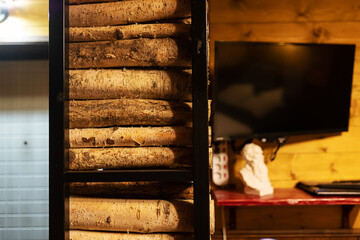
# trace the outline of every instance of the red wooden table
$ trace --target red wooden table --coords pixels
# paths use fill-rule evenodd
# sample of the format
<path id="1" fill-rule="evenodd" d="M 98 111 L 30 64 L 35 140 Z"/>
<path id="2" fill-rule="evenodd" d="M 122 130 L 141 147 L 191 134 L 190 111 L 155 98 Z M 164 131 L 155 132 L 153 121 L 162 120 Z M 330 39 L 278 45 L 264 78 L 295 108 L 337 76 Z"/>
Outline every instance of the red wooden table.
<path id="1" fill-rule="evenodd" d="M 345 197 L 339 196 L 323 197 L 313 196 L 301 190 L 296 188 L 292 188 L 286 189 L 278 188 L 280 189 L 274 189 L 274 194 L 260 197 L 256 196 L 246 195 L 238 191 L 232 190 L 213 190 L 213 195 L 214 195 L 217 206 L 253 206 L 276 205 L 360 205 L 360 197 Z"/>
<path id="2" fill-rule="evenodd" d="M 342 228 L 350 228 L 349 219 L 349 215 L 355 204 L 356 205 L 360 205 L 360 197 L 347 197 L 339 196 L 323 197 L 313 196 L 299 189 L 294 188 L 284 189 L 278 188 L 280 189 L 274 189 L 274 194 L 260 197 L 256 196 L 247 195 L 238 191 L 234 190 L 213 190 L 213 193 L 217 206 L 269 206 L 302 205 L 342 205 Z"/>

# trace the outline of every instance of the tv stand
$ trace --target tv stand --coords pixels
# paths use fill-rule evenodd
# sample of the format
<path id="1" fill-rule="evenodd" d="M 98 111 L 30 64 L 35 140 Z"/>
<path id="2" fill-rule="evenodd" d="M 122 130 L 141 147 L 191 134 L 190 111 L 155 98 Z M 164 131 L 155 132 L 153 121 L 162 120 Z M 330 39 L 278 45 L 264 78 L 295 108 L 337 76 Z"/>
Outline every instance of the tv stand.
<path id="1" fill-rule="evenodd" d="M 217 206 L 223 206 L 221 207 L 230 206 L 296 206 L 303 205 L 301 206 L 320 205 L 342 205 L 342 228 L 346 229 L 350 228 L 349 215 L 351 211 L 355 205 L 360 205 L 360 197 L 341 197 L 343 196 L 319 197 L 313 196 L 299 189 L 293 188 L 279 188 L 274 190 L 274 194 L 260 197 L 256 196 L 247 195 L 238 191 L 234 190 L 213 190 L 213 193 Z"/>

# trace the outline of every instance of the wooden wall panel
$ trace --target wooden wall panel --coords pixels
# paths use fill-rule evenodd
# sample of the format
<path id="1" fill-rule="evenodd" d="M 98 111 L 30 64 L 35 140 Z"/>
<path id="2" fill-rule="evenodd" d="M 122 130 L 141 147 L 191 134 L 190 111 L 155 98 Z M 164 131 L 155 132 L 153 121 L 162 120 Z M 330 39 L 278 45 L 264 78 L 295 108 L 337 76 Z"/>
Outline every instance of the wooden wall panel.
<path id="1" fill-rule="evenodd" d="M 210 35 L 213 40 L 224 40 L 229 41 L 231 40 L 242 41 L 292 42 L 321 43 L 349 43 L 351 44 L 360 42 L 360 22 L 300 22 L 272 23 L 218 23 L 216 22 L 211 25 L 212 32 L 210 29 Z"/>
<path id="2" fill-rule="evenodd" d="M 210 3 L 210 19 L 214 21 L 225 23 L 242 22 L 252 23 L 267 22 L 306 22 L 311 21 L 315 22 L 324 21 L 360 21 L 360 3 L 356 0 L 315 0 L 271 0 L 224 0 L 220 1 L 216 0 L 212 0 Z"/>
<path id="3" fill-rule="evenodd" d="M 305 206 L 307 207 L 299 206 L 256 206 L 252 207 L 238 207 L 236 212 L 237 216 L 236 228 L 239 230 L 279 230 L 302 229 L 313 229 L 336 228 L 341 228 L 341 221 L 340 217 L 341 213 L 341 208 L 338 206 L 328 207 L 330 206 Z"/>
<path id="4" fill-rule="evenodd" d="M 231 41 L 295 42 L 312 43 L 356 44 L 357 48 L 354 66 L 354 78 L 351 104 L 350 131 L 340 135 L 319 139 L 310 136 L 301 136 L 291 137 L 288 144 L 281 148 L 275 161 L 269 164 L 269 175 L 275 187 L 292 187 L 297 181 L 314 179 L 329 180 L 354 179 L 360 177 L 360 150 L 358 142 L 360 138 L 360 19 L 360 2 L 351 0 L 342 1 L 330 0 L 313 1 L 309 0 L 294 1 L 290 0 L 262 0 L 242 1 L 230 0 L 222 1 L 210 0 L 210 69 L 211 77 L 213 81 L 214 51 L 214 42 L 218 40 Z M 300 12 L 304 12 L 306 17 L 297 17 Z"/>
<path id="5" fill-rule="evenodd" d="M 215 41 L 243 41 L 266 42 L 286 42 L 309 43 L 321 43 L 344 44 L 356 44 L 360 45 L 360 22 L 304 22 L 298 23 L 294 22 L 288 23 L 230 23 L 219 23 L 213 19 L 210 21 L 210 68 L 211 74 L 213 74 L 214 58 L 214 49 Z M 357 71 L 360 71 L 358 64 L 355 66 Z M 359 55 L 359 51 L 357 51 L 357 55 Z"/>
<path id="6" fill-rule="evenodd" d="M 360 1 L 356 0 L 296 0 L 210 0 L 210 79 L 214 81 L 214 41 L 241 41 L 274 42 L 321 43 L 346 44 L 357 44 L 354 66 L 353 89 L 352 93 L 349 131 L 344 133 L 323 138 L 317 138 L 316 135 L 291 137 L 286 145 L 280 149 L 276 159 L 271 163 L 267 157 L 270 178 L 274 187 L 293 187 L 298 181 L 311 180 L 327 181 L 356 179 L 360 179 Z M 253 229 L 252 223 L 262 220 L 260 216 L 264 216 L 269 222 L 276 220 L 283 229 L 296 228 L 303 225 L 311 218 L 317 218 L 319 222 L 324 221 L 328 227 L 339 227 L 340 208 L 335 207 L 327 213 L 315 215 L 311 213 L 321 211 L 322 207 L 315 207 L 309 212 L 306 207 L 298 207 L 298 213 L 308 217 L 300 218 L 296 215 L 289 215 L 289 219 L 299 219 L 293 223 L 283 220 L 287 217 L 281 216 L 282 208 L 259 208 L 255 211 L 243 208 L 242 217 L 241 223 L 237 226 L 242 229 Z M 360 228 L 360 208 L 355 208 L 351 214 L 351 227 Z M 276 147 L 267 145 L 264 151 L 268 156 Z M 235 163 L 232 175 L 236 175 L 242 163 Z M 261 229 L 267 229 L 267 221 L 263 220 Z M 229 159 L 239 159 L 239 155 L 233 155 Z M 316 227 L 316 223 L 309 224 L 307 228 Z M 237 186 L 241 186 L 238 180 L 232 180 Z M 357 239 L 344 237 L 339 239 Z M 270 220 L 269 213 L 274 217 Z M 331 238 L 318 238 L 322 239 L 333 239 Z"/>

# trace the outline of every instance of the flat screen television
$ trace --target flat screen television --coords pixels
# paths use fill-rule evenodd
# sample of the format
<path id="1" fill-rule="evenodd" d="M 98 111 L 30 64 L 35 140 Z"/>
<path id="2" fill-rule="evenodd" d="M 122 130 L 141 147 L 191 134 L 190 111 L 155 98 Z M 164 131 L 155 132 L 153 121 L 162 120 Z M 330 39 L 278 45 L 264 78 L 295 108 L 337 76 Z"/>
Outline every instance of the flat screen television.
<path id="1" fill-rule="evenodd" d="M 220 140 L 287 137 L 292 135 L 316 133 L 341 132 L 348 130 L 353 72 L 355 45 L 279 43 L 251 42 L 234 42 L 216 41 L 215 46 L 215 76 L 214 99 L 214 140 Z"/>

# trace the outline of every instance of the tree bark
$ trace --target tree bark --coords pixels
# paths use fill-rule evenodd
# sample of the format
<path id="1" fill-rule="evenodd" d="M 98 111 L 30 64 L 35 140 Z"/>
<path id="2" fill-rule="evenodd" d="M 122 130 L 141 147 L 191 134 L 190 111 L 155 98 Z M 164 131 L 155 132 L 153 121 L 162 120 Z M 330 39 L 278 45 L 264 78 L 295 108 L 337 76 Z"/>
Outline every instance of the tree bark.
<path id="1" fill-rule="evenodd" d="M 143 39 L 138 39 L 111 41 L 88 42 L 80 43 L 69 43 L 68 52 L 68 60 L 67 64 L 70 69 L 93 68 L 127 67 L 134 67 L 138 66 L 145 67 L 164 66 L 191 67 L 190 45 L 190 41 L 184 40 L 176 40 L 168 38 L 154 39 L 145 38 Z"/>
<path id="2" fill-rule="evenodd" d="M 154 198 L 177 199 L 193 199 L 193 188 L 192 183 L 163 182 L 162 182 L 88 182 L 84 183 L 71 183 L 69 189 L 71 195 L 84 195 L 88 196 L 109 197 L 134 198 Z"/>
<path id="3" fill-rule="evenodd" d="M 74 5 L 69 5 L 69 27 L 83 27 L 100 26 L 117 25 L 144 22 L 155 21 L 164 19 L 181 18 L 191 16 L 191 0 L 137 0 L 135 1 L 124 1 L 105 3 Z"/>
<path id="4" fill-rule="evenodd" d="M 190 38 L 191 24 L 173 23 L 161 23 L 159 24 L 138 24 L 118 26 L 90 27 L 72 27 L 68 29 L 68 36 L 69 42 L 79 42 L 102 41 L 110 41 L 127 39 L 140 38 L 160 38 L 171 37 L 180 38 L 178 37 L 186 38 Z"/>
<path id="5" fill-rule="evenodd" d="M 115 2 L 120 0 L 118 0 L 65 0 L 65 3 L 68 4 L 81 4 L 92 3 L 107 2 Z M 131 1 L 129 0 L 121 0 L 122 1 Z"/>
<path id="6" fill-rule="evenodd" d="M 194 238 L 192 234 L 185 234 L 187 233 L 179 234 L 181 233 L 176 234 L 160 233 L 150 234 L 128 233 L 115 233 L 105 232 L 87 231 L 75 230 L 71 230 L 70 233 L 70 240 L 100 240 L 98 239 L 107 240 L 193 240 Z"/>
<path id="7" fill-rule="evenodd" d="M 73 148 L 96 147 L 117 147 L 124 146 L 131 147 L 161 146 L 192 146 L 192 128 L 183 126 L 175 126 L 173 127 L 132 127 L 122 128 L 118 127 L 108 128 L 97 128 L 75 129 L 69 129 L 68 147 Z"/>
<path id="8" fill-rule="evenodd" d="M 69 121 L 69 128 L 84 128 L 95 127 L 118 126 L 137 126 L 141 125 L 145 126 L 156 125 L 154 126 L 177 125 L 184 125 L 187 123 L 192 121 L 192 102 L 177 102 L 157 100 L 131 99 L 115 99 L 113 100 L 99 100 L 77 101 L 69 101 L 65 102 L 65 116 Z"/>
<path id="9" fill-rule="evenodd" d="M 192 97 L 191 78 L 192 77 L 191 70 L 174 69 L 170 70 L 131 70 L 127 69 L 119 70 L 105 70 L 70 70 L 66 72 L 67 76 L 65 78 L 66 93 L 68 99 L 103 99 L 126 98 L 159 99 L 186 100 L 191 101 Z"/>
<path id="10" fill-rule="evenodd" d="M 114 231 L 135 232 L 143 233 L 160 232 L 193 232 L 193 202 L 190 200 L 174 200 L 170 201 L 162 200 L 123 199 L 90 198 L 85 197 L 69 197 L 70 219 L 70 229 L 89 230 Z"/>
<path id="11" fill-rule="evenodd" d="M 133 148 L 124 147 L 120 148 L 93 148 L 71 149 L 67 151 L 69 161 L 68 162 L 68 170 L 84 170 L 107 169 L 141 168 L 176 168 L 191 167 L 192 163 L 192 148 L 180 148 L 158 147 L 149 147 Z"/>

